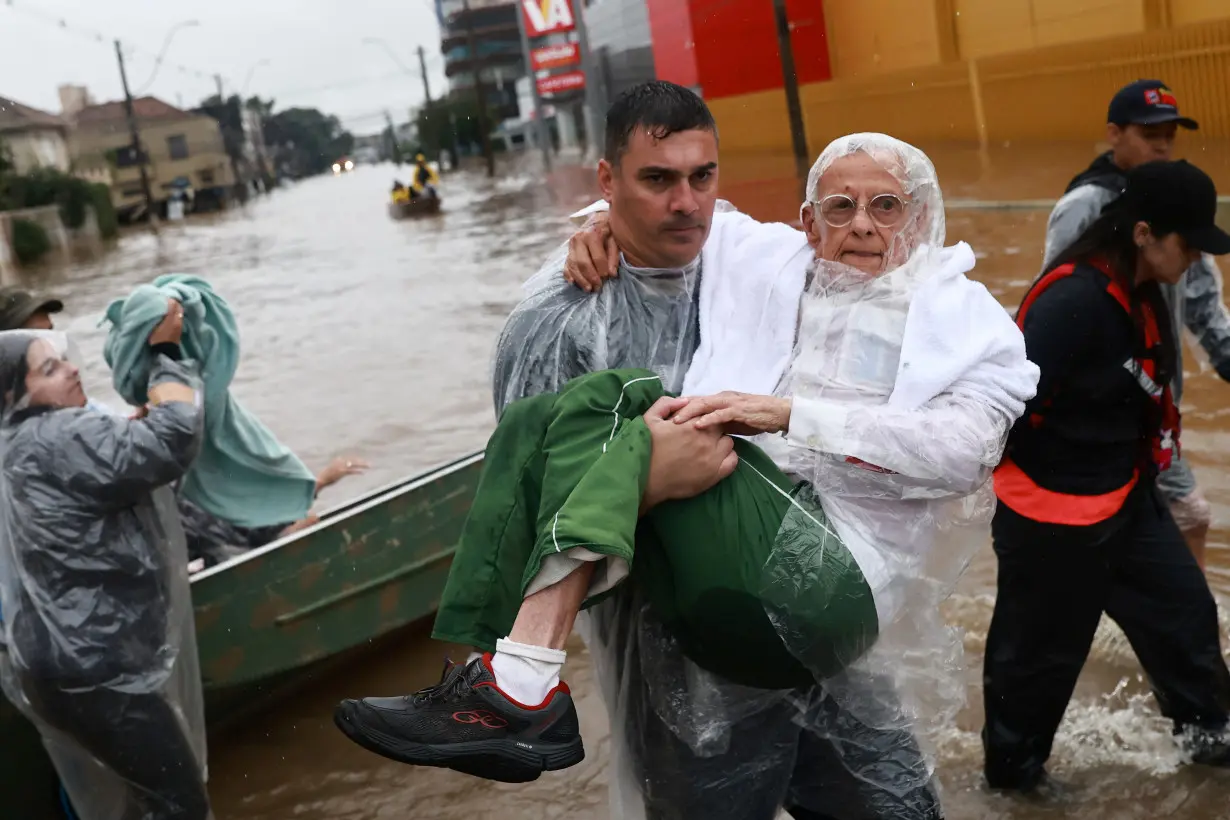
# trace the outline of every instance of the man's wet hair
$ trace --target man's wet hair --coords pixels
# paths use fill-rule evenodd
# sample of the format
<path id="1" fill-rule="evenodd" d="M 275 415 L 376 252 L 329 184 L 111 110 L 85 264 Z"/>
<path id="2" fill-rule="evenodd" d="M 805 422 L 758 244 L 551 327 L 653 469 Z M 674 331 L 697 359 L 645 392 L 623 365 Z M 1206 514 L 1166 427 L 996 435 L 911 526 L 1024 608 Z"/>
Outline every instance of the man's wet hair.
<path id="1" fill-rule="evenodd" d="M 660 140 L 678 132 L 693 130 L 710 131 L 717 137 L 716 122 L 707 106 L 699 96 L 687 88 L 670 82 L 657 80 L 636 85 L 624 91 L 607 110 L 604 157 L 613 165 L 618 165 L 621 156 L 626 151 L 632 134 L 637 128 L 645 128 L 653 138 Z"/>

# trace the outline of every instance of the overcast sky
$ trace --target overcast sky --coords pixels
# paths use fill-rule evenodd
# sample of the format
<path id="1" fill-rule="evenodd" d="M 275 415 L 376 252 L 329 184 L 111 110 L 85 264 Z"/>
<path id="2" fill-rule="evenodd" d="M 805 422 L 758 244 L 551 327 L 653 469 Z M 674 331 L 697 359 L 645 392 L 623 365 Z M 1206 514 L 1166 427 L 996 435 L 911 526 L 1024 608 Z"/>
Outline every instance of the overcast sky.
<path id="1" fill-rule="evenodd" d="M 227 94 L 238 93 L 253 66 L 265 59 L 269 64 L 256 67 L 244 96 L 274 97 L 277 107 L 310 106 L 338 116 L 355 134 L 374 133 L 383 128 L 382 111 L 388 107 L 399 122 L 407 117 L 407 108 L 424 100 L 415 46 L 425 46 L 432 96 L 439 96 L 446 88 L 433 0 L 58 0 L 0 0 L 0 95 L 52 112 L 59 112 L 57 86 L 64 83 L 85 84 L 98 102 L 122 98 L 113 39 L 124 42 L 130 89 L 159 97 L 173 104 L 194 105 L 215 92 L 212 74 L 221 73 Z M 176 32 L 155 79 L 146 87 L 169 29 L 186 20 L 198 20 L 201 25 Z M 364 44 L 365 38 L 383 38 L 412 75 L 405 74 L 383 47 Z"/>

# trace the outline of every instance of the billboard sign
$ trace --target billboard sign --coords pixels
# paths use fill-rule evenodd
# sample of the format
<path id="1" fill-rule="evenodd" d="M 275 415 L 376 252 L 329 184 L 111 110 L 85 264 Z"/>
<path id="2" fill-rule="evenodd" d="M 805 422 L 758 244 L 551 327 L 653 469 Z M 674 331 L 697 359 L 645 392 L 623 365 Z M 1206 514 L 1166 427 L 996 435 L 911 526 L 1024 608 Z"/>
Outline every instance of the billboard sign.
<path id="1" fill-rule="evenodd" d="M 522 12 L 528 37 L 533 38 L 540 37 L 550 34 L 570 31 L 575 28 L 574 11 L 571 0 L 521 0 Z"/>
<path id="2" fill-rule="evenodd" d="M 537 79 L 538 92 L 542 95 L 547 96 L 585 89 L 585 75 L 583 71 L 577 70 L 551 75 Z"/>
<path id="3" fill-rule="evenodd" d="M 579 47 L 576 43 L 564 43 L 560 44 L 540 47 L 531 50 L 531 66 L 533 71 L 571 66 L 578 64 L 580 60 Z"/>

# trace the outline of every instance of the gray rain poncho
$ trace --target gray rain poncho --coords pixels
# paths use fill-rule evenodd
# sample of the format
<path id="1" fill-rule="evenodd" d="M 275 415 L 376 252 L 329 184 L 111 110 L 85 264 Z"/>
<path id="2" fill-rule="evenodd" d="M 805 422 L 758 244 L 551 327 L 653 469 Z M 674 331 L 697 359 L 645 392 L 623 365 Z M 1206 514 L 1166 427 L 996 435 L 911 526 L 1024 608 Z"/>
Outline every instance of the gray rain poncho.
<path id="1" fill-rule="evenodd" d="M 4 646 L 0 674 L 6 696 L 36 724 L 81 820 L 206 820 L 210 815 L 206 789 L 203 705 L 184 542 L 170 485 L 183 474 L 197 451 L 202 424 L 200 402 L 153 405 L 145 419 L 131 420 L 60 402 L 64 395 L 83 397 L 63 334 L 12 331 L 0 333 L 0 599 Z M 173 382 L 199 389 L 193 365 L 158 356 L 149 386 Z M 56 381 L 48 402 L 46 380 Z"/>
<path id="2" fill-rule="evenodd" d="M 908 217 L 889 246 L 883 272 L 873 277 L 836 262 L 815 261 L 801 234 L 780 225 L 760 225 L 739 214 L 717 213 L 704 253 L 698 319 L 700 342 L 682 383 L 689 396 L 730 390 L 791 396 L 794 402 L 790 434 L 755 441 L 822 506 L 873 585 L 881 624 L 879 643 L 860 661 L 809 689 L 774 691 L 740 687 L 693 664 L 630 583 L 577 620 L 593 655 L 612 721 L 612 817 L 692 817 L 771 820 L 783 806 L 824 815 L 918 820 L 940 816 L 928 739 L 965 702 L 960 637 L 944 625 L 938 609 L 975 550 L 987 543 L 993 501 L 989 481 L 1009 428 L 1036 387 L 1037 371 L 1026 360 L 1020 332 L 986 289 L 963 276 L 974 264 L 968 246 L 945 248 L 943 201 L 933 167 L 921 151 L 884 135 L 855 135 L 834 142 L 816 162 L 807 189 L 813 202 L 826 170 L 843 157 L 864 153 L 897 181 L 909 203 Z M 567 312 L 580 337 L 567 340 L 568 350 L 607 349 L 614 325 L 634 326 L 625 303 L 646 284 L 612 280 L 595 297 L 568 291 L 557 270 L 542 272 L 528 301 L 536 312 Z M 793 520 L 787 517 L 766 573 L 765 603 L 793 599 L 822 581 L 820 556 L 790 553 Z M 519 339 L 518 356 L 550 371 L 564 340 L 549 333 L 543 338 Z M 785 647 L 810 667 L 812 649 L 786 612 L 769 609 Z M 577 372 L 535 379 L 526 393 L 556 388 Z M 637 326 L 648 341 L 680 336 L 675 327 Z M 661 365 L 628 357 L 616 362 L 584 360 L 592 368 Z"/>

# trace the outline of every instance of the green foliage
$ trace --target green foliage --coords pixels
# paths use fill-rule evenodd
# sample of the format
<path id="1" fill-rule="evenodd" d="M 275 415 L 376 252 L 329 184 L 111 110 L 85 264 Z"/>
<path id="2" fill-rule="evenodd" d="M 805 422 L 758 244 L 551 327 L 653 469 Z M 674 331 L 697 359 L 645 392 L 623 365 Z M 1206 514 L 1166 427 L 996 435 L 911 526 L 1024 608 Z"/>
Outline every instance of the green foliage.
<path id="1" fill-rule="evenodd" d="M 13 175 L 0 177 L 0 209 L 19 209 L 58 205 L 65 225 L 71 229 L 79 228 L 85 223 L 88 207 L 93 201 L 89 183 L 76 177 L 48 168 L 41 168 L 24 175 Z"/>
<path id="2" fill-rule="evenodd" d="M 476 96 L 472 95 L 436 100 L 420 109 L 417 120 L 419 137 L 423 152 L 434 156 L 442 149 L 453 150 L 455 126 L 457 141 L 464 144 L 480 144 L 479 113 Z M 488 122 L 495 122 L 496 118 L 489 114 Z"/>
<path id="3" fill-rule="evenodd" d="M 91 197 L 91 203 L 95 211 L 101 238 L 110 239 L 118 235 L 118 217 L 112 201 L 109 188 L 106 184 L 98 183 L 93 183 L 88 186 Z"/>
<path id="4" fill-rule="evenodd" d="M 264 135 L 266 143 L 277 148 L 279 165 L 286 167 L 294 176 L 304 176 L 327 171 L 336 160 L 352 151 L 354 146 L 354 136 L 343 129 L 339 120 L 335 117 L 326 115 L 314 108 L 290 108 L 264 119 Z"/>
<path id="5" fill-rule="evenodd" d="M 15 254 L 20 264 L 27 265 L 37 261 L 51 249 L 51 242 L 45 230 L 38 224 L 29 220 L 18 218 L 12 221 L 12 245 Z"/>

